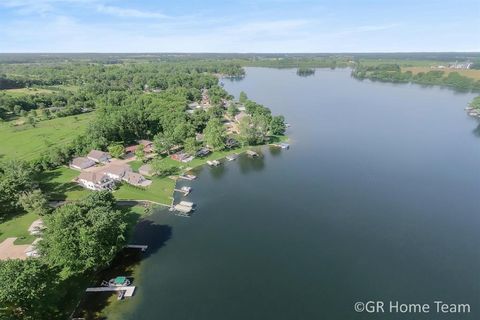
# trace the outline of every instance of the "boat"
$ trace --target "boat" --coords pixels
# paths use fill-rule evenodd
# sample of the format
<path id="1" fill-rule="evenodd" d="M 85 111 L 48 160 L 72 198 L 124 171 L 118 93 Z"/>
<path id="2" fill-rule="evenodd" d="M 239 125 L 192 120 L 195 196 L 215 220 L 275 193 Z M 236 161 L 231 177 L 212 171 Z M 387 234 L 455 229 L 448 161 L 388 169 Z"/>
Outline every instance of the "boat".
<path id="1" fill-rule="evenodd" d="M 181 179 L 188 180 L 192 180 L 196 179 L 196 176 L 194 175 L 186 174 L 182 174 L 184 175 L 180 175 L 179 178 Z"/>
<path id="2" fill-rule="evenodd" d="M 129 279 L 127 277 L 123 276 L 118 276 L 118 277 L 111 279 L 110 279 L 108 283 L 110 287 L 116 287 L 129 286 L 131 283 Z"/>
<path id="3" fill-rule="evenodd" d="M 280 148 L 285 149 L 289 149 L 290 145 L 286 143 L 281 143 L 279 144 Z"/>
<path id="4" fill-rule="evenodd" d="M 192 206 L 188 206 L 180 204 L 178 204 L 174 206 L 174 210 L 184 214 L 187 213 L 191 212 L 193 209 L 193 207 Z"/>
<path id="5" fill-rule="evenodd" d="M 185 193 L 190 193 L 192 189 L 192 188 L 188 186 L 184 186 L 179 189 Z"/>
<path id="6" fill-rule="evenodd" d="M 248 156 L 253 157 L 257 157 L 260 155 L 256 152 L 251 150 L 247 150 L 246 153 Z"/>
<path id="7" fill-rule="evenodd" d="M 234 153 L 235 154 L 227 155 L 226 158 L 228 161 L 233 161 L 237 159 L 238 158 L 238 154 Z"/>
<path id="8" fill-rule="evenodd" d="M 217 160 L 213 160 L 211 161 L 207 161 L 207 164 L 211 166 L 216 166 L 220 165 L 220 162 Z"/>

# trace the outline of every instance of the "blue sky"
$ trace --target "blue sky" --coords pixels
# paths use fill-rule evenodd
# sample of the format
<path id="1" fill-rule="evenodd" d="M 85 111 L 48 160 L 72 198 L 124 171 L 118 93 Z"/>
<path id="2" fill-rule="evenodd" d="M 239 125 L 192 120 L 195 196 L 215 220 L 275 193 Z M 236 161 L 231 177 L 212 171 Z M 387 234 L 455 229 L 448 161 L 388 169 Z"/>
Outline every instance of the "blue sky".
<path id="1" fill-rule="evenodd" d="M 157 1 L 87 0 L 0 0 L 0 52 L 399 52 L 422 51 L 480 51 L 480 0 L 437 1 L 431 0 L 349 0 L 324 1 L 304 0 L 245 0 L 241 1 L 219 0 L 161 0 Z"/>

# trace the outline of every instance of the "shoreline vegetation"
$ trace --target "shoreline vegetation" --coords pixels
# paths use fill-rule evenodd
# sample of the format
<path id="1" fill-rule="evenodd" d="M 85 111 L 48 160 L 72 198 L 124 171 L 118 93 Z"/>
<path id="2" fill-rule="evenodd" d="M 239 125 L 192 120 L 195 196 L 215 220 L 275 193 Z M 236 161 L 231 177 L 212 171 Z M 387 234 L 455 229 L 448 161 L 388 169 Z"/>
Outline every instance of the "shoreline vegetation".
<path id="1" fill-rule="evenodd" d="M 5 143 L 0 155 L 0 240 L 15 237 L 15 244 L 35 244 L 37 258 L 0 260 L 0 281 L 7 282 L 16 279 L 11 286 L 0 288 L 0 315 L 13 319 L 62 319 L 68 317 L 82 296 L 87 285 L 95 283 L 114 272 L 131 272 L 117 260 L 140 218 L 151 213 L 152 205 L 144 205 L 141 201 L 170 206 L 176 182 L 172 178 L 230 154 L 246 152 L 250 148 L 286 141 L 286 123 L 282 115 L 273 116 L 269 108 L 252 101 L 243 91 L 236 100 L 223 89 L 222 78 L 243 78 L 246 66 L 286 68 L 296 68 L 299 76 L 313 75 L 316 68 L 352 67 L 352 75 L 355 79 L 446 86 L 463 91 L 480 91 L 480 81 L 451 70 L 447 72 L 436 70 L 415 73 L 405 68 L 420 67 L 425 68 L 458 58 L 458 54 L 429 54 L 425 56 L 379 55 L 226 55 L 144 56 L 88 54 L 72 55 L 53 54 L 40 57 L 28 54 L 0 54 L 0 136 Z M 73 157 L 84 156 L 92 149 L 107 151 L 115 158 L 121 159 L 127 148 L 141 139 L 151 139 L 156 151 L 147 158 L 144 149 L 136 151 L 130 165 L 136 173 L 142 165 L 149 164 L 153 169 L 152 184 L 144 189 L 121 182 L 113 191 L 89 191 L 79 186 L 75 180 L 80 172 L 67 167 Z M 30 224 L 41 218 L 45 227 L 40 235 L 32 235 L 26 230 Z M 467 109 L 470 115 L 480 114 L 480 103 L 477 96 Z M 464 59 L 475 60 L 475 68 L 480 58 L 478 54 L 464 54 Z M 195 156 L 190 162 L 184 163 L 173 156 Z M 63 201 L 54 208 L 49 207 L 50 200 Z M 209 149 L 209 154 L 196 157 L 199 150 Z"/>
<path id="2" fill-rule="evenodd" d="M 244 75 L 243 67 L 229 62 L 189 61 L 164 63 L 146 62 L 126 62 L 118 64 L 72 62 L 53 66 L 47 63 L 21 64 L 0 64 L 0 119 L 0 135 L 10 143 L 1 151 L 0 170 L 0 229 L 6 236 L 19 238 L 16 244 L 32 244 L 32 258 L 0 260 L 0 281 L 5 282 L 12 278 L 19 279 L 9 288 L 0 289 L 1 314 L 11 319 L 65 319 L 84 292 L 86 286 L 98 281 L 98 277 L 114 267 L 111 262 L 128 242 L 133 228 L 142 216 L 151 212 L 153 204 L 170 206 L 175 186 L 175 177 L 210 161 L 220 159 L 231 153 L 242 153 L 253 147 L 283 141 L 286 125 L 283 116 L 272 115 L 270 109 L 251 100 L 242 91 L 237 101 L 223 89 L 221 79 L 225 77 L 240 77 Z M 90 154 L 93 149 L 96 153 L 109 152 L 113 162 L 127 164 L 138 175 L 140 168 L 149 165 L 149 186 L 141 187 L 120 181 L 113 190 L 91 191 L 81 187 L 77 180 L 83 169 L 71 170 L 72 160 Z M 29 235 L 25 229 L 34 221 L 41 221 L 42 229 L 34 235 Z M 97 172 L 109 164 L 92 166 Z M 150 150 L 143 144 L 138 141 L 148 141 Z"/>

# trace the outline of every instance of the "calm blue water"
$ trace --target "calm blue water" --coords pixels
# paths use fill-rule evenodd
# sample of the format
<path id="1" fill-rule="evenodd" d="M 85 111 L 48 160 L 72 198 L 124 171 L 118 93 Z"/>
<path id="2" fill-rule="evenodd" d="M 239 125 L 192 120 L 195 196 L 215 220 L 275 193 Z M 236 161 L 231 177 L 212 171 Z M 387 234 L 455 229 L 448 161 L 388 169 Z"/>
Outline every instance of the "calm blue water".
<path id="1" fill-rule="evenodd" d="M 225 88 L 236 96 L 243 90 L 254 100 L 269 107 L 277 114 L 284 114 L 290 124 L 291 149 L 287 151 L 264 148 L 262 159 L 252 160 L 244 157 L 214 169 L 206 167 L 199 171 L 199 179 L 189 184 L 195 189 L 188 199 L 199 204 L 196 214 L 190 219 L 173 216 L 164 210 L 156 213 L 139 227 L 138 241 L 150 242 L 151 254 L 143 260 L 137 278 L 138 294 L 112 314 L 111 318 L 132 319 L 212 320 L 237 319 L 334 319 L 480 319 L 480 196 L 480 138 L 474 133 L 479 122 L 467 116 L 463 109 L 473 96 L 444 89 L 357 81 L 351 78 L 349 70 L 319 69 L 313 77 L 298 77 L 293 70 L 249 68 L 245 80 L 225 82 Z M 467 315 L 415 314 L 358 314 L 352 309 L 355 301 L 397 300 L 403 303 L 432 303 L 437 300 L 453 303 L 470 303 L 473 312 Z"/>

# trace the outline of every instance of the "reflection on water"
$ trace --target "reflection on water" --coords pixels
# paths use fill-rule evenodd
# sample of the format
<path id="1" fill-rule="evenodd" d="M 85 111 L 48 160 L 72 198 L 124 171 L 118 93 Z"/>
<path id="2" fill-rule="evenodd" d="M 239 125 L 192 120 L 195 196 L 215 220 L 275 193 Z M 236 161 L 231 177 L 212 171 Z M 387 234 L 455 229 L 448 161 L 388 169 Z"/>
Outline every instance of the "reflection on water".
<path id="1" fill-rule="evenodd" d="M 247 174 L 252 172 L 261 171 L 265 168 L 264 156 L 258 152 L 261 155 L 258 157 L 252 158 L 244 154 L 240 155 L 237 160 L 239 165 L 240 170 L 243 174 Z"/>

